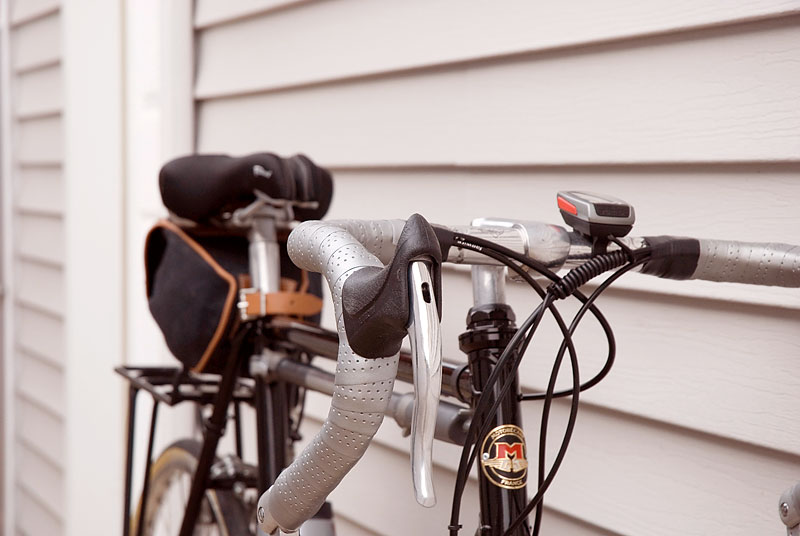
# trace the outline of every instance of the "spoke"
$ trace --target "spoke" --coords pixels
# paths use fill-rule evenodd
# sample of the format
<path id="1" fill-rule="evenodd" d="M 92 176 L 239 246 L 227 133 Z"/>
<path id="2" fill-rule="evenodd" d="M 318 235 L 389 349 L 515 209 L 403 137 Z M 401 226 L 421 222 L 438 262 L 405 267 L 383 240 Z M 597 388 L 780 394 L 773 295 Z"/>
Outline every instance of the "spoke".
<path id="1" fill-rule="evenodd" d="M 185 509 L 185 505 L 183 487 L 185 473 L 178 473 L 170 480 L 170 484 L 166 491 L 168 502 L 165 500 L 165 507 L 162 512 L 169 519 L 169 532 L 166 536 L 177 536 L 183 517 L 182 513 Z"/>
<path id="2" fill-rule="evenodd" d="M 189 492 L 191 486 L 191 477 L 187 473 L 183 473 L 182 475 L 180 488 L 181 492 L 182 504 L 185 509 L 188 504 Z M 188 485 L 186 484 L 188 480 Z"/>
<path id="3" fill-rule="evenodd" d="M 168 502 L 169 484 L 165 492 L 166 495 L 162 494 L 158 503 L 152 506 L 156 509 L 153 524 L 153 536 L 160 534 L 168 535 L 172 533 L 172 528 L 169 516 L 164 516 Z M 164 526 L 166 530 L 162 531 L 156 530 L 156 529 Z"/>

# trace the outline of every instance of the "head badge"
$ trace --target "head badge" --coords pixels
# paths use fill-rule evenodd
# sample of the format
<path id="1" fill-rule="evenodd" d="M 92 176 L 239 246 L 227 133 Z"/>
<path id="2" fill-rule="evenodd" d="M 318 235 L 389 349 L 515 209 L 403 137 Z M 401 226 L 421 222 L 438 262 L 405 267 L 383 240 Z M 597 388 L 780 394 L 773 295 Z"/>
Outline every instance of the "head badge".
<path id="1" fill-rule="evenodd" d="M 484 440 L 481 453 L 481 463 L 482 469 L 487 478 L 496 486 L 508 489 L 519 489 L 526 485 L 528 463 L 527 459 L 526 444 L 522 430 L 514 425 L 501 425 L 491 430 Z"/>

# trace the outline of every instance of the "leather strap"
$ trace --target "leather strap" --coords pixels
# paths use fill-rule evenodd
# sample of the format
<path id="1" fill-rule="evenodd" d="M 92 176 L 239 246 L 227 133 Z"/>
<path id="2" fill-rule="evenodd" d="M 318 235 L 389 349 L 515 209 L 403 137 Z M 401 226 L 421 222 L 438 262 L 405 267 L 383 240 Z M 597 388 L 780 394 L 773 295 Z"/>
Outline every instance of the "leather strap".
<path id="1" fill-rule="evenodd" d="M 312 316 L 318 314 L 322 308 L 322 300 L 318 297 L 312 294 L 299 292 L 290 292 L 282 291 L 280 292 L 268 293 L 264 295 L 266 304 L 266 310 L 261 311 L 261 298 L 262 294 L 258 292 L 247 293 L 244 297 L 247 303 L 246 312 L 249 316 L 278 315 L 291 316 Z"/>

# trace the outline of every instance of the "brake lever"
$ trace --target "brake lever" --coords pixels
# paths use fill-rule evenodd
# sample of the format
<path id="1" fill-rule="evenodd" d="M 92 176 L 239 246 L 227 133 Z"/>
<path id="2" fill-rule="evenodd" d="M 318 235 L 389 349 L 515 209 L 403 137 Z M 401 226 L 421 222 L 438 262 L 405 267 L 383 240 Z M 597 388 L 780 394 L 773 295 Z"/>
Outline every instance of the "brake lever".
<path id="1" fill-rule="evenodd" d="M 435 428 L 441 385 L 442 356 L 440 323 L 429 264 L 420 260 L 409 263 L 408 269 L 410 310 L 409 323 L 407 329 L 411 344 L 415 394 L 411 428 L 411 460 L 413 483 L 416 500 L 421 506 L 430 507 L 435 505 L 436 501 L 432 477 L 432 453 Z"/>

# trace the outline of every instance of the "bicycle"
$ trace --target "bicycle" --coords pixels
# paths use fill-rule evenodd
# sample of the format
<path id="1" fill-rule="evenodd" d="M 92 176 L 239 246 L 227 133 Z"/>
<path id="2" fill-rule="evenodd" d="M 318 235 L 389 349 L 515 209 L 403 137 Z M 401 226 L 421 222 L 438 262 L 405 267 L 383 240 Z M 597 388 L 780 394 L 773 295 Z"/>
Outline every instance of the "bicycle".
<path id="1" fill-rule="evenodd" d="M 483 218 L 466 227 L 432 226 L 419 215 L 401 220 L 320 222 L 331 200 L 331 176 L 302 155 L 283 160 L 267 153 L 247 157 L 197 156 L 174 160 L 162 170 L 162 198 L 182 228 L 164 223 L 175 235 L 214 236 L 205 246 L 224 257 L 220 243 L 232 243 L 250 259 L 227 263 L 250 272 L 248 278 L 228 283 L 225 305 L 239 314 L 216 321 L 213 348 L 184 341 L 170 346 L 185 367 L 121 367 L 116 370 L 130 381 L 124 534 L 153 534 L 161 515 L 172 505 L 180 521 L 180 536 L 189 536 L 199 527 L 216 534 L 256 534 L 256 524 L 265 532 L 301 530 L 302 535 L 334 534 L 327 496 L 363 454 L 386 414 L 411 433 L 413 486 L 419 504 L 432 504 L 431 453 L 433 438 L 463 446 L 448 532 L 454 536 L 461 530 L 459 504 L 472 464 L 477 464 L 480 505 L 478 534 L 539 534 L 543 497 L 564 459 L 575 424 L 580 393 L 598 384 L 611 370 L 615 353 L 614 333 L 594 302 L 615 280 L 632 270 L 661 277 L 800 287 L 800 247 L 778 244 L 753 244 L 671 237 L 627 237 L 635 220 L 633 207 L 618 199 L 581 192 L 559 192 L 556 202 L 569 229 L 547 224 Z M 441 360 L 441 263 L 472 264 L 475 304 L 459 342 L 468 359 L 465 365 Z M 517 368 L 546 311 L 552 314 L 564 336 L 545 393 L 519 393 Z M 180 440 L 151 464 L 158 404 L 174 405 L 186 401 L 213 409 L 204 423 L 204 441 Z M 143 389 L 154 397 L 143 491 L 136 517 L 130 520 L 135 396 Z M 589 380 L 581 381 L 573 333 L 588 312 L 597 319 L 607 338 L 608 352 L 605 366 Z M 307 389 L 332 397 L 331 414 L 312 444 L 290 464 Z M 523 400 L 543 400 L 536 469 L 536 492 L 529 501 L 526 492 L 530 456 L 519 416 Z M 504 295 L 506 269 L 535 289 L 542 301 L 519 326 Z M 544 456 L 550 408 L 554 398 L 571 398 L 569 420 L 556 458 L 548 471 Z M 338 334 L 314 324 L 321 284 L 309 272 L 323 272 L 334 300 Z M 241 403 L 255 407 L 258 465 L 242 463 Z M 236 454 L 215 457 L 232 406 Z M 289 231 L 286 252 L 302 271 L 294 274 L 297 285 L 281 290 L 280 276 L 290 271 L 280 245 Z M 573 296 L 583 303 L 569 324 L 561 317 L 554 303 Z M 565 356 L 570 361 L 572 388 L 556 391 L 556 380 Z M 779 505 L 787 526 L 800 509 L 790 496 Z M 336 376 L 312 365 L 312 356 L 338 360 Z M 585 283 L 607 272 L 612 273 L 587 296 L 579 290 Z M 414 395 L 394 394 L 394 379 L 415 384 Z M 173 315 L 160 311 L 168 339 Z M 191 483 L 188 498 L 178 497 L 172 492 Z M 404 336 L 410 335 L 412 353 L 400 350 Z M 202 362 L 201 373 L 188 372 Z M 154 249 L 166 250 L 166 240 Z"/>

